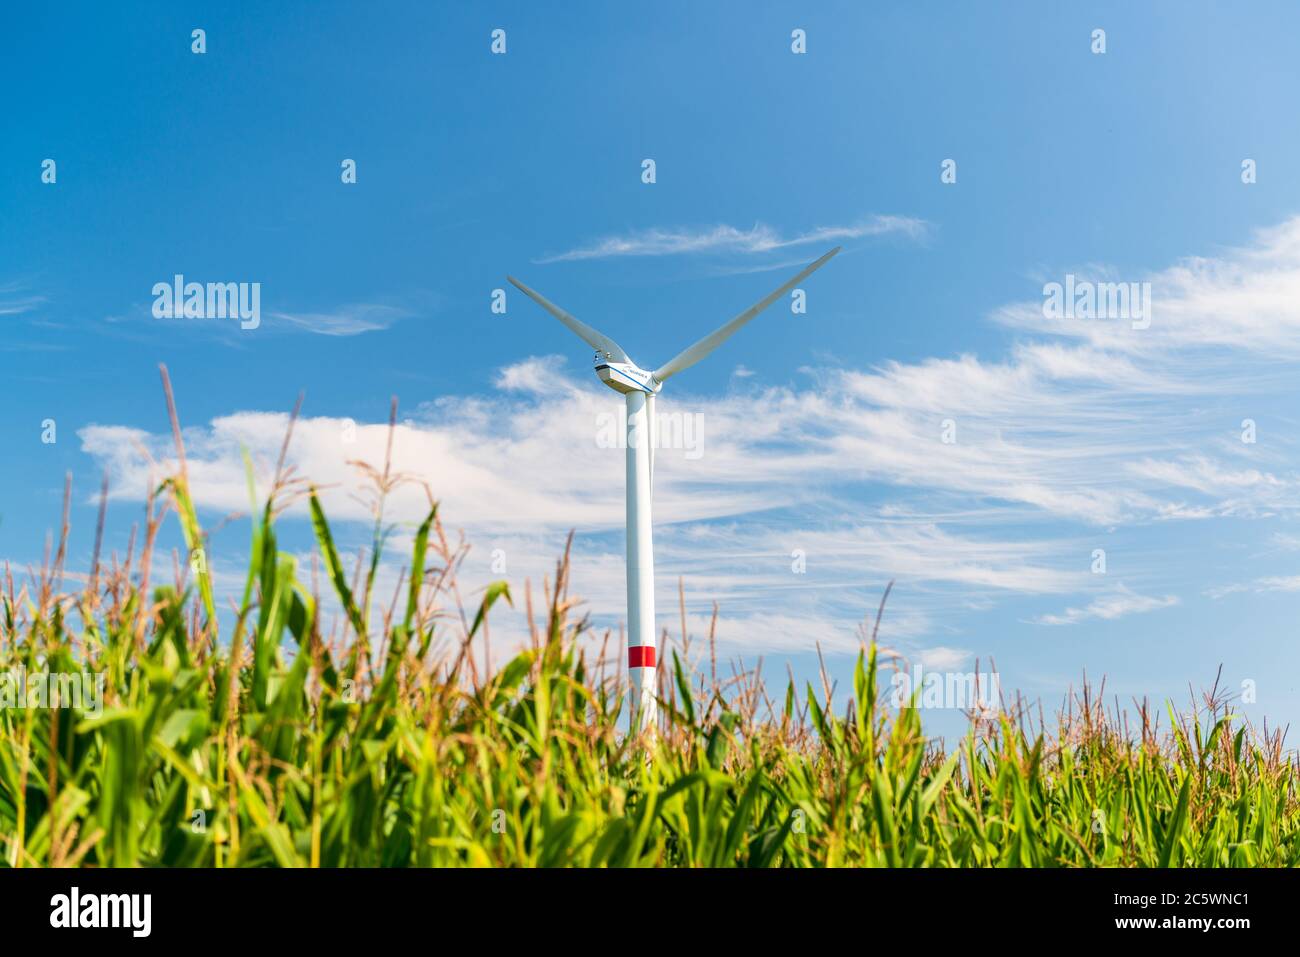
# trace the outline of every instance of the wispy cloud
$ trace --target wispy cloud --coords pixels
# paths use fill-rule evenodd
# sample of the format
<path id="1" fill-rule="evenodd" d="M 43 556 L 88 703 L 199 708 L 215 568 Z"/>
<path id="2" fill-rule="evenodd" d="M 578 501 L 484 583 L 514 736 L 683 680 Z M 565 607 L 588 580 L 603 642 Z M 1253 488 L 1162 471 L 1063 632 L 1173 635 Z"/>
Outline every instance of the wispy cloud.
<path id="1" fill-rule="evenodd" d="M 1113 620 L 1132 614 L 1145 613 L 1169 607 L 1180 603 L 1176 596 L 1159 597 L 1139 595 L 1120 585 L 1116 592 L 1097 598 L 1084 607 L 1069 607 L 1060 614 L 1048 614 L 1032 619 L 1033 623 L 1045 625 L 1072 625 L 1091 619 Z"/>
<path id="2" fill-rule="evenodd" d="M 603 237 L 583 246 L 535 260 L 540 263 L 636 256 L 663 256 L 706 253 L 757 254 L 828 242 L 838 242 L 866 237 L 893 234 L 915 239 L 924 236 L 929 226 L 925 221 L 910 217 L 886 215 L 875 215 L 850 225 L 820 226 L 788 237 L 767 224 L 757 223 L 747 230 L 724 224 L 704 227 L 654 228 Z"/>
<path id="3" fill-rule="evenodd" d="M 1045 317 L 1042 298 L 1009 305 L 997 311 L 993 318 L 1002 324 L 1042 336 L 1059 336 L 1083 341 L 1117 355 L 1169 356 L 1189 349 L 1214 349 L 1294 359 L 1300 355 L 1300 218 L 1293 218 L 1277 226 L 1258 231 L 1251 245 L 1229 249 L 1216 257 L 1192 256 L 1154 274 L 1117 276 L 1113 270 L 1096 268 L 1076 278 L 1097 281 L 1151 282 L 1150 328 L 1134 329 L 1129 321 Z M 1062 282 L 1064 274 L 1051 277 L 1051 281 Z"/>
<path id="4" fill-rule="evenodd" d="M 0 283 L 0 316 L 25 314 L 34 310 L 48 301 L 45 296 L 28 294 L 26 281 L 11 281 L 4 283 Z"/>
<path id="5" fill-rule="evenodd" d="M 344 305 L 330 312 L 273 312 L 271 317 L 318 334 L 333 336 L 352 336 L 388 328 L 397 322 L 414 314 L 410 310 L 396 306 L 368 303 Z"/>
<path id="6" fill-rule="evenodd" d="M 1249 592 L 1260 594 L 1271 592 L 1295 592 L 1300 591 L 1300 575 L 1292 576 L 1266 576 L 1249 583 L 1238 583 L 1206 590 L 1205 594 L 1214 600 L 1218 600 L 1230 594 Z"/>
<path id="7" fill-rule="evenodd" d="M 972 653 L 968 650 L 943 646 L 922 649 L 911 656 L 924 668 L 939 671 L 959 669 L 972 658 Z"/>

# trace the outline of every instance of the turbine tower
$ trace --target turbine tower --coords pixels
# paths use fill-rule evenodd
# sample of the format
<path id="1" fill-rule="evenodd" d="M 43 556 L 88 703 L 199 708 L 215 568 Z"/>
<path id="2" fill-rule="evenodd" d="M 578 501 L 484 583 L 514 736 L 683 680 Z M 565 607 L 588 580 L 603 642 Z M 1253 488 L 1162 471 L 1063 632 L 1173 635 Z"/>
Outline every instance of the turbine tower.
<path id="1" fill-rule="evenodd" d="M 642 730 L 653 729 L 657 720 L 654 591 L 651 504 L 655 411 L 655 398 L 669 378 L 703 360 L 742 327 L 840 251 L 837 246 L 761 300 L 651 373 L 637 366 L 613 340 L 575 318 L 510 275 L 509 281 L 596 350 L 594 366 L 600 380 L 626 397 L 626 509 L 628 649 L 629 675 L 633 684 L 632 727 Z"/>

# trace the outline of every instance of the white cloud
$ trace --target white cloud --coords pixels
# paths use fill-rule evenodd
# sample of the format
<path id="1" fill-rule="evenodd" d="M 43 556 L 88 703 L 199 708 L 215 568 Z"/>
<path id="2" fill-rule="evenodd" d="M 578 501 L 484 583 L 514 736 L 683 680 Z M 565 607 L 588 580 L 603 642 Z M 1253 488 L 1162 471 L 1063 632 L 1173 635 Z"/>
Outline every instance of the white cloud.
<path id="1" fill-rule="evenodd" d="M 1112 620 L 1132 614 L 1145 613 L 1173 606 L 1180 602 L 1176 596 L 1155 597 L 1136 594 L 1121 585 L 1117 591 L 1093 600 L 1084 608 L 1070 607 L 1060 614 L 1046 614 L 1033 619 L 1033 623 L 1047 625 L 1069 625 L 1092 619 Z"/>
<path id="2" fill-rule="evenodd" d="M 1080 275 L 1078 279 L 1151 283 L 1151 321 L 1148 329 L 1133 329 L 1130 321 L 1074 318 L 1046 319 L 1041 298 L 1008 306 L 994 313 L 995 321 L 1039 335 L 1057 335 L 1083 341 L 1117 355 L 1170 355 L 1191 349 L 1240 351 L 1282 359 L 1300 357 L 1300 217 L 1258 232 L 1252 245 L 1227 250 L 1217 257 L 1192 256 L 1163 271 L 1139 275 Z M 1066 269 L 1048 281 L 1063 282 Z"/>
<path id="3" fill-rule="evenodd" d="M 1133 463 L 1130 468 L 1135 475 L 1171 486 L 1181 486 L 1209 494 L 1236 489 L 1247 490 L 1260 488 L 1281 489 L 1287 484 L 1273 475 L 1254 469 L 1230 469 L 1209 460 L 1203 455 L 1188 455 L 1169 460 L 1144 459 Z"/>
<path id="4" fill-rule="evenodd" d="M 1213 599 L 1218 600 L 1230 594 L 1245 592 L 1252 592 L 1260 594 L 1270 592 L 1295 592 L 1300 591 L 1300 575 L 1292 576 L 1268 576 L 1260 578 L 1250 583 L 1239 583 L 1206 590 L 1205 594 Z"/>
<path id="5" fill-rule="evenodd" d="M 47 297 L 25 293 L 28 285 L 22 281 L 11 281 L 4 283 L 0 283 L 0 316 L 18 315 L 33 311 L 47 302 Z"/>
<path id="6" fill-rule="evenodd" d="M 328 312 L 272 312 L 271 317 L 318 334 L 333 336 L 350 336 L 388 328 L 398 321 L 411 316 L 411 312 L 403 308 L 388 305 L 369 303 L 348 304 Z"/>
<path id="7" fill-rule="evenodd" d="M 535 260 L 539 263 L 546 263 L 628 256 L 658 256 L 705 253 L 751 254 L 766 253 L 815 244 L 891 234 L 895 234 L 914 239 L 922 237 L 929 226 L 922 220 L 901 216 L 875 215 L 850 225 L 822 226 L 790 236 L 784 236 L 772 227 L 758 222 L 748 230 L 726 225 L 706 227 L 659 228 L 633 231 L 623 235 L 602 237 L 587 245 Z"/>
<path id="8" fill-rule="evenodd" d="M 914 655 L 915 660 L 925 669 L 939 671 L 956 671 L 972 658 L 971 653 L 963 649 L 951 648 L 944 646 L 938 646 L 931 648 L 924 649 Z"/>
<path id="9" fill-rule="evenodd" d="M 17 315 L 29 312 L 41 305 L 46 301 L 43 297 L 35 296 L 0 300 L 0 315 Z"/>

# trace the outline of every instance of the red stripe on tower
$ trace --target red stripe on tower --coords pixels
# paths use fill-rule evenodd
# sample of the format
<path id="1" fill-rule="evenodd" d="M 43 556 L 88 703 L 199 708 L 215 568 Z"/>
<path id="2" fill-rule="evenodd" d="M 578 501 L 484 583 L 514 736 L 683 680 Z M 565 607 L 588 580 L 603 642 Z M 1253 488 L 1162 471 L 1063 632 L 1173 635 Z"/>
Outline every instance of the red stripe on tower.
<path id="1" fill-rule="evenodd" d="M 629 668 L 637 668 L 644 667 L 651 668 L 655 666 L 655 646 L 633 646 L 628 649 Z"/>

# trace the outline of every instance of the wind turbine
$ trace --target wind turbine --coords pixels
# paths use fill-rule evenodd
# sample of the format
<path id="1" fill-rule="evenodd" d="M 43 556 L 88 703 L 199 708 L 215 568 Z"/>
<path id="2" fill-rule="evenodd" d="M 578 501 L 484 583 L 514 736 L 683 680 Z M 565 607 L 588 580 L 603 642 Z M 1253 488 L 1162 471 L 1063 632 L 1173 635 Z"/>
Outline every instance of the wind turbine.
<path id="1" fill-rule="evenodd" d="M 643 730 L 655 728 L 657 715 L 653 557 L 651 511 L 655 409 L 655 399 L 668 379 L 704 359 L 747 323 L 839 252 L 838 245 L 757 303 L 651 372 L 638 367 L 618 344 L 554 304 L 510 275 L 509 281 L 596 350 L 593 368 L 602 382 L 626 396 L 626 516 L 628 633 L 629 674 L 634 687 L 633 726 Z"/>

